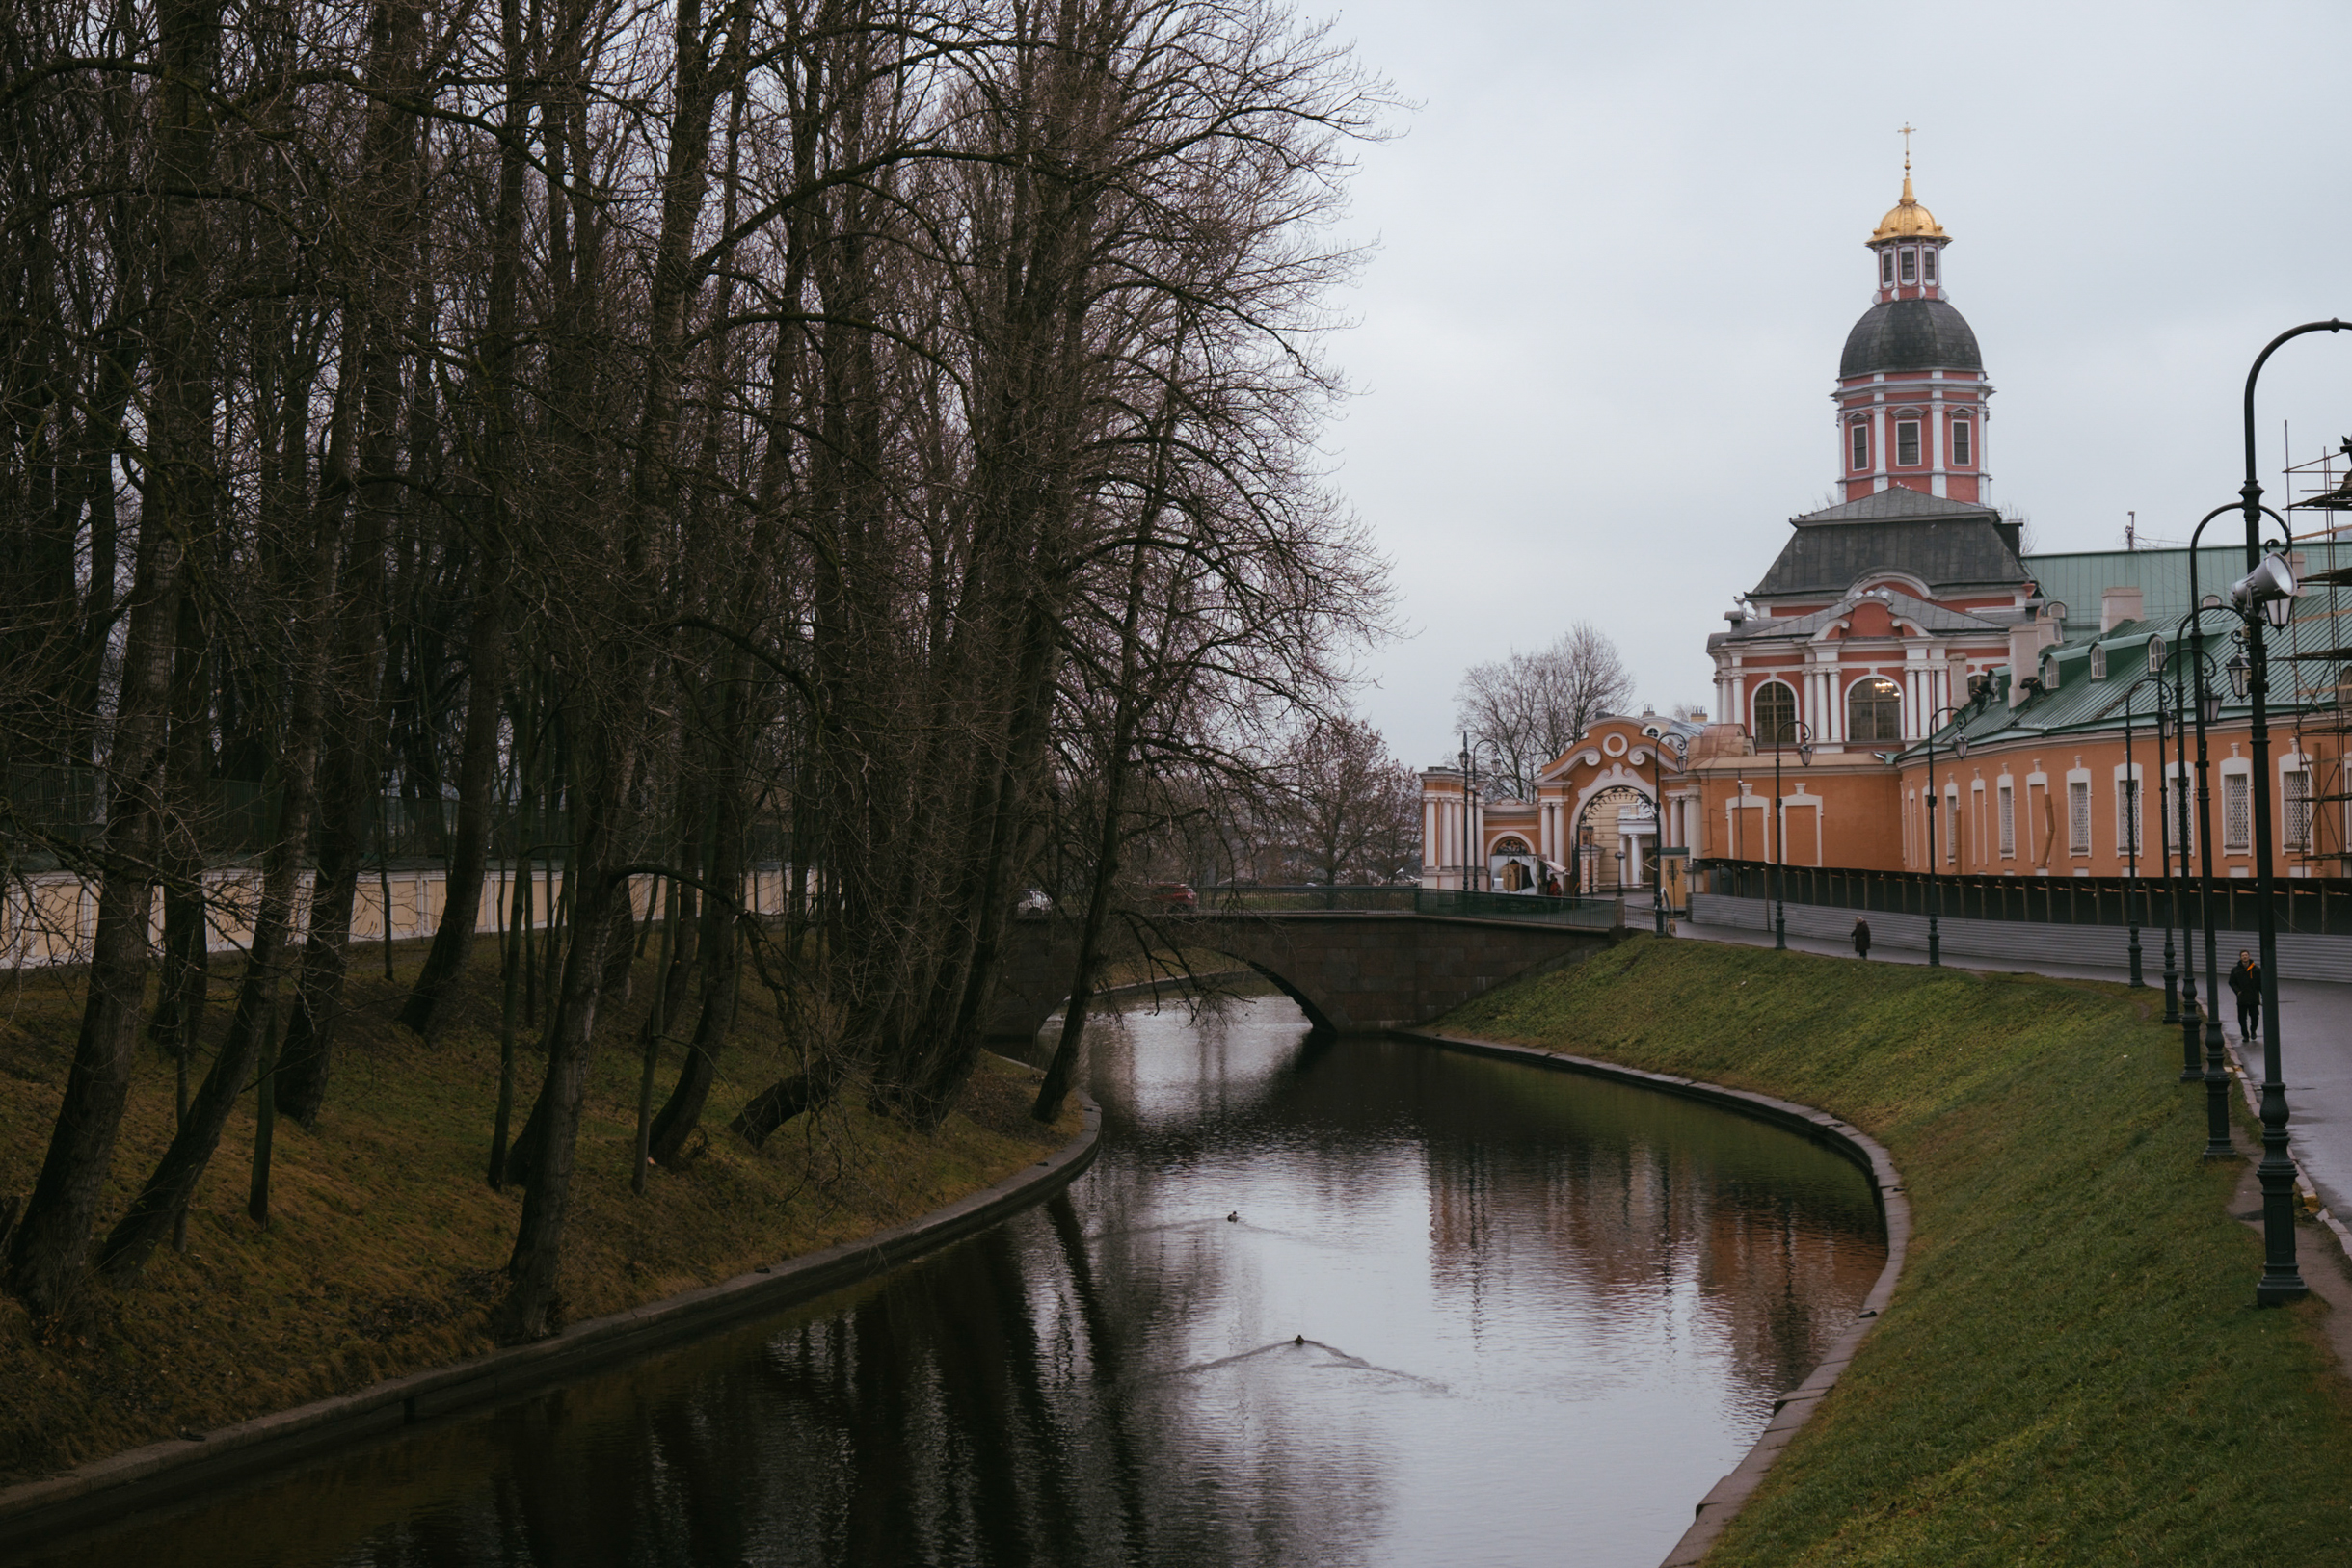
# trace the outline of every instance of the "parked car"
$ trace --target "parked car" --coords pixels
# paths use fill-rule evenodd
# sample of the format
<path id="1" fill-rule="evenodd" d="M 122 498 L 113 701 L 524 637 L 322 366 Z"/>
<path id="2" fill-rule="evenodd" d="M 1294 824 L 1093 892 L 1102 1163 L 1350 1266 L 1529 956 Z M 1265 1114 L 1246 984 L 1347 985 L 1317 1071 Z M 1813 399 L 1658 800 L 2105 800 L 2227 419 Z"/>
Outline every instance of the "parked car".
<path id="1" fill-rule="evenodd" d="M 1014 913 L 1016 917 L 1030 918 L 1040 918 L 1049 916 L 1053 911 L 1055 902 L 1052 896 L 1043 890 L 1031 888 L 1023 890 L 1016 902 Z"/>
<path id="2" fill-rule="evenodd" d="M 1182 883 L 1165 883 L 1153 886 L 1150 894 L 1150 901 L 1154 907 L 1164 910 L 1189 912 L 1198 910 L 1198 898 L 1192 887 Z"/>

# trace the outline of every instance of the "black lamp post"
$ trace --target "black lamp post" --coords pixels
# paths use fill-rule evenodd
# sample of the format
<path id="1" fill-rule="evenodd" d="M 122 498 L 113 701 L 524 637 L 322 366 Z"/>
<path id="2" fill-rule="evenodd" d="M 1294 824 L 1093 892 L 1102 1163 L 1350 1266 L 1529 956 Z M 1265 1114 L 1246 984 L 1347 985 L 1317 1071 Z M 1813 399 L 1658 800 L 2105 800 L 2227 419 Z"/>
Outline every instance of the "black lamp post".
<path id="1" fill-rule="evenodd" d="M 2179 864 L 2178 884 L 2185 885 L 2194 874 L 2191 859 L 2193 841 L 2189 810 L 2189 775 L 2186 747 L 2190 722 L 2187 707 L 2188 663 L 2183 657 L 2174 675 L 2173 735 L 2176 755 L 2173 787 Z M 2202 1081 L 2205 1076 L 2200 1038 L 2200 1019 L 2194 944 L 2187 912 L 2177 888 L 2175 916 L 2181 931 L 2183 982 L 2180 1016 L 2185 1061 L 2179 1081 Z"/>
<path id="2" fill-rule="evenodd" d="M 2264 1194 L 2265 1267 L 2256 1294 L 2258 1304 L 2280 1304 L 2307 1293 L 2296 1263 L 2293 1230 L 2294 1168 L 2286 1154 L 2286 1106 L 2281 1072 L 2280 1027 L 2276 1015 L 2274 876 L 2266 699 L 2268 678 L 2265 629 L 2284 631 L 2291 618 L 2296 581 L 2283 555 L 2268 554 L 2231 589 L 2232 601 L 2246 624 L 2245 650 L 2228 666 L 2234 689 L 2251 703 L 2255 776 L 2253 782 L 2258 925 L 2260 949 L 2264 1058 L 2262 1158 L 2257 1172 Z"/>
<path id="3" fill-rule="evenodd" d="M 2142 827 L 2142 789 L 2133 757 L 2132 706 L 2142 682 L 2136 682 L 2125 695 L 2124 708 L 2126 748 L 2125 779 L 2127 791 L 2125 823 L 2127 855 L 2125 892 L 2128 930 L 2128 984 L 2134 988 L 2144 988 L 2139 909 L 2136 902 L 2137 852 Z"/>
<path id="4" fill-rule="evenodd" d="M 1947 716 L 1957 719 L 1964 709 L 1948 706 L 1938 710 L 1928 721 L 1926 741 L 1928 791 L 1926 844 L 1928 863 L 1928 961 L 1931 966 L 1940 966 L 1939 934 L 1940 888 L 1936 837 L 1938 821 L 1942 811 L 1942 799 L 1937 792 L 1935 770 L 1935 735 Z M 1969 741 L 1964 729 L 1954 736 L 1950 748 L 1954 760 L 1964 760 Z"/>
<path id="5" fill-rule="evenodd" d="M 2215 518 L 2235 508 L 2224 506 L 2207 513 L 2192 530 L 2188 550 L 2191 607 L 2181 623 L 2190 629 L 2192 659 L 2183 679 L 2194 678 L 2193 708 L 2196 736 L 2196 781 L 2199 906 L 2205 956 L 2205 1005 L 2204 1009 L 2204 1079 L 2206 1096 L 2207 1141 L 2204 1154 L 2206 1158 L 2237 1157 L 2231 1135 L 2225 1045 L 2218 1002 L 2219 990 L 2218 946 L 2213 906 L 2214 866 L 2211 826 L 2208 731 L 2218 720 L 2222 697 L 2209 683 L 2211 658 L 2205 647 L 2205 603 L 2199 582 L 2198 547 L 2203 531 Z"/>
<path id="6" fill-rule="evenodd" d="M 2166 644 L 2160 635 L 2151 635 L 2147 648 L 2149 678 L 2155 684 L 2154 725 L 2156 731 L 2159 795 L 2155 816 L 2159 830 L 2160 864 L 2167 892 L 2167 916 L 2164 930 L 2164 1025 L 2178 1023 L 2178 974 L 2173 931 L 2178 916 L 2178 885 L 2174 877 L 2167 809 L 2171 791 L 2164 786 L 2166 751 L 2172 731 L 2171 710 L 2167 705 L 2163 677 L 2167 654 Z"/>
<path id="7" fill-rule="evenodd" d="M 1803 721 L 1792 719 L 1776 726 L 1773 740 L 1775 762 L 1775 784 L 1772 830 L 1775 841 L 1774 883 L 1776 950 L 1786 950 L 1784 890 L 1786 810 L 1781 795 L 1781 757 L 1784 744 L 1793 742 L 1803 766 L 1808 766 L 1813 754 L 1809 726 Z"/>
<path id="8" fill-rule="evenodd" d="M 1678 735 L 1662 731 L 1652 748 L 1653 781 L 1653 805 L 1656 815 L 1656 852 L 1653 857 L 1654 876 L 1653 907 L 1655 933 L 1660 939 L 1666 935 L 1665 878 L 1666 818 L 1663 790 L 1663 751 L 1670 746 L 1676 758 L 1679 771 L 1687 753 L 1687 743 Z"/>
<path id="9" fill-rule="evenodd" d="M 1462 855 L 1462 873 L 1461 890 L 1466 895 L 1473 890 L 1472 847 L 1474 833 L 1472 821 L 1472 803 L 1474 798 L 1475 759 L 1464 731 L 1458 759 L 1463 780 L 1463 805 L 1460 835 Z M 1467 913 L 1468 900 L 1465 895 L 1464 909 Z"/>

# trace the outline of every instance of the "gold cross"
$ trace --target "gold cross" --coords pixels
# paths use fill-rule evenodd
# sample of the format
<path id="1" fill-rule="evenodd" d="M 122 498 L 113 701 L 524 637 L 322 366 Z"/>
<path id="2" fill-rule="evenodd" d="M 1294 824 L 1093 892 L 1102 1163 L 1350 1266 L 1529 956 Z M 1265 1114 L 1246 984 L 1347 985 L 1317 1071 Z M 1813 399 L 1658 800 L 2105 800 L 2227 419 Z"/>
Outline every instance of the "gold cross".
<path id="1" fill-rule="evenodd" d="M 1908 124 L 1899 129 L 1905 141 L 1905 171 L 1908 175 L 1911 171 L 1911 161 L 1910 139 L 1915 129 Z"/>

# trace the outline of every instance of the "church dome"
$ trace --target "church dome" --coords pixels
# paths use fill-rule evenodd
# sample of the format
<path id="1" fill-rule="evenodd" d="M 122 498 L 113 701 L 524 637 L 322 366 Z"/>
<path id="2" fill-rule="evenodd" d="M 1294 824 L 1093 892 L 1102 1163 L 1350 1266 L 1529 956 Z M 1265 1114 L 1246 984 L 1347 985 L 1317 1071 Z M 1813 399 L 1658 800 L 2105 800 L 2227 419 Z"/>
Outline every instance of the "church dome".
<path id="1" fill-rule="evenodd" d="M 1929 210 L 1916 200 L 1907 167 L 1901 198 L 1897 205 L 1886 213 L 1865 244 L 1875 245 L 1892 240 L 1947 237 Z"/>
<path id="2" fill-rule="evenodd" d="M 1844 346 L 1839 372 L 1841 379 L 1880 372 L 1940 369 L 1983 370 L 1981 355 L 1973 331 L 1954 306 L 1938 297 L 1886 300 L 1872 306 L 1854 326 Z"/>

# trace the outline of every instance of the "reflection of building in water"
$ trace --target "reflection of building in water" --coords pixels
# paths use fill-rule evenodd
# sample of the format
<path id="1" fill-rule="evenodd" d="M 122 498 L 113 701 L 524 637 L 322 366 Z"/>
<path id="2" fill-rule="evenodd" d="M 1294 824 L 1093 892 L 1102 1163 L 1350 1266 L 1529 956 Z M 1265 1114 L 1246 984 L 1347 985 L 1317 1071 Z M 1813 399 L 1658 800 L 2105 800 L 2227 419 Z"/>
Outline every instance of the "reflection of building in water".
<path id="1" fill-rule="evenodd" d="M 1732 1365 L 1751 1387 L 1779 1393 L 1803 1380 L 1844 1328 L 1884 1264 L 1884 1243 L 1857 1230 L 1873 1212 L 1859 1180 L 1850 1205 L 1824 1195 L 1818 1162 L 1835 1157 L 1762 1127 L 1723 1127 L 1724 1115 L 1694 1108 L 1642 1129 L 1606 1126 L 1613 1091 L 1595 1085 L 1595 1121 L 1544 1140 L 1432 1144 L 1429 1170 L 1433 1280 L 1439 1290 L 1486 1294 L 1542 1289 L 1568 1303 L 1580 1296 L 1618 1305 L 1639 1299 L 1689 1298 L 1718 1329 Z"/>

